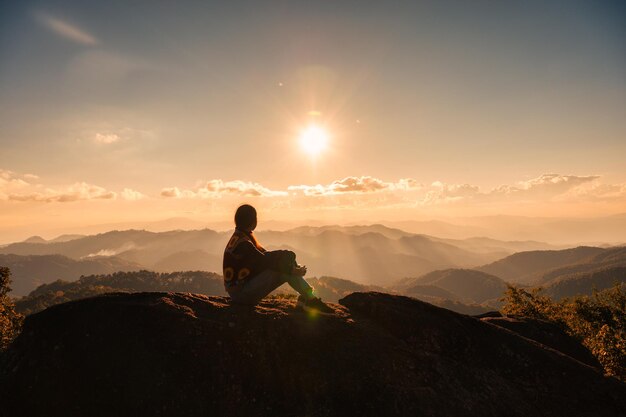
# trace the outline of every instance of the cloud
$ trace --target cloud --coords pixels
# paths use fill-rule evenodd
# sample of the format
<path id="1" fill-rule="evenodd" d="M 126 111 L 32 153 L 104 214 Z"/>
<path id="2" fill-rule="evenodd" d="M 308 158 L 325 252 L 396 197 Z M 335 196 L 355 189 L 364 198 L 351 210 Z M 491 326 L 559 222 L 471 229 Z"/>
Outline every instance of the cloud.
<path id="1" fill-rule="evenodd" d="M 27 180 L 32 179 L 26 176 L 21 176 L 11 171 L 7 170 L 0 169 L 0 199 L 8 193 L 23 189 L 29 186 L 30 184 Z"/>
<path id="2" fill-rule="evenodd" d="M 220 179 L 212 180 L 207 182 L 204 188 L 198 191 L 203 192 L 206 190 L 209 194 L 232 194 L 244 196 L 260 197 L 261 196 L 283 196 L 288 194 L 285 192 L 271 190 L 257 183 L 241 181 L 242 180 L 229 181 L 225 182 Z"/>
<path id="3" fill-rule="evenodd" d="M 111 123 L 99 121 L 89 121 L 76 128 L 77 134 L 77 142 L 87 144 L 90 146 L 95 146 L 97 149 L 102 150 L 107 147 L 117 148 L 124 147 L 128 149 L 137 146 L 144 146 L 155 139 L 156 135 L 155 131 L 147 129 L 143 129 L 117 125 Z"/>
<path id="4" fill-rule="evenodd" d="M 549 187 L 559 186 L 559 187 L 564 185 L 568 188 L 592 181 L 601 178 L 597 175 L 589 176 L 561 175 L 552 173 L 553 174 L 544 174 L 536 178 L 520 183 L 524 189 L 528 189 L 540 187 L 551 186 Z"/>
<path id="5" fill-rule="evenodd" d="M 564 200 L 574 196 L 581 196 L 586 188 L 584 193 L 588 196 L 603 189 L 607 190 L 606 186 L 600 188 L 596 186 L 590 188 L 586 187 L 595 183 L 601 178 L 596 175 L 585 176 L 565 175 L 550 173 L 541 175 L 532 179 L 518 182 L 513 185 L 501 185 L 485 192 L 481 191 L 478 186 L 467 184 L 447 184 L 440 182 L 431 183 L 431 188 L 419 203 L 424 204 L 450 203 L 459 202 L 499 203 L 527 201 L 546 202 L 554 200 Z"/>
<path id="6" fill-rule="evenodd" d="M 162 188 L 160 195 L 167 198 L 197 198 L 198 196 L 194 191 L 188 190 L 181 190 L 177 187 Z"/>
<path id="7" fill-rule="evenodd" d="M 445 202 L 450 202 L 461 201 L 461 200 L 474 198 L 480 195 L 480 189 L 478 186 L 467 184 L 446 184 L 438 181 L 431 183 L 431 189 L 426 194 L 421 203 L 430 204 Z"/>
<path id="8" fill-rule="evenodd" d="M 420 188 L 422 186 L 416 180 L 410 179 L 402 179 L 395 183 L 386 182 L 370 176 L 365 176 L 357 177 L 351 176 L 341 180 L 337 180 L 328 185 L 297 185 L 288 187 L 288 191 L 301 191 L 307 196 L 315 196 L 336 195 L 348 193 L 353 193 L 357 194 L 378 192 L 385 190 L 408 190 Z"/>
<path id="9" fill-rule="evenodd" d="M 413 190 L 420 189 L 424 187 L 423 184 L 419 183 L 417 180 L 409 178 L 403 178 L 405 179 L 400 179 L 397 183 L 393 184 L 395 189 L 404 190 Z"/>
<path id="10" fill-rule="evenodd" d="M 80 258 L 83 259 L 97 257 L 109 257 L 114 256 L 120 253 L 134 249 L 138 246 L 132 242 L 127 242 L 118 248 L 112 249 L 102 249 L 96 252 L 86 255 Z"/>
<path id="11" fill-rule="evenodd" d="M 45 13 L 38 13 L 36 16 L 39 22 L 40 22 L 47 28 L 56 34 L 66 39 L 82 45 L 95 45 L 99 43 L 95 37 L 87 32 L 67 22 Z"/>
<path id="12" fill-rule="evenodd" d="M 94 200 L 111 200 L 119 197 L 123 200 L 134 201 L 147 198 L 145 194 L 130 188 L 125 188 L 119 193 L 109 190 L 103 187 L 83 182 L 77 182 L 71 185 L 55 187 L 47 187 L 39 183 L 32 182 L 39 179 L 39 176 L 32 174 L 25 174 L 21 175 L 11 171 L 0 169 L 0 201 L 29 202 L 42 202 L 46 203 L 59 202 L 68 202 Z"/>
<path id="13" fill-rule="evenodd" d="M 457 204 L 481 207 L 523 203 L 544 203 L 584 198 L 588 200 L 597 199 L 620 199 L 625 190 L 619 185 L 599 185 L 599 176 L 594 175 L 584 176 L 552 174 L 543 174 L 538 177 L 512 184 L 507 184 L 483 191 L 478 185 L 467 183 L 453 184 L 436 181 L 426 186 L 413 178 L 405 178 L 392 182 L 369 176 L 351 176 L 325 184 L 288 186 L 285 191 L 273 190 L 257 183 L 236 180 L 232 181 L 212 180 L 202 183 L 191 189 L 181 189 L 177 187 L 162 188 L 161 196 L 166 198 L 211 199 L 229 196 L 246 197 L 274 197 L 293 207 L 304 207 L 308 208 L 321 207 L 327 208 L 336 207 L 418 207 Z"/>
<path id="14" fill-rule="evenodd" d="M 289 194 L 284 191 L 273 191 L 257 183 L 249 182 L 238 180 L 228 181 L 224 181 L 220 179 L 214 179 L 202 184 L 191 190 L 181 190 L 177 187 L 162 188 L 161 192 L 161 196 L 171 198 L 219 198 L 226 195 L 249 197 L 265 197 L 286 196 Z"/>
<path id="15" fill-rule="evenodd" d="M 604 184 L 594 181 L 592 183 L 577 187 L 562 195 L 563 200 L 608 201 L 626 200 L 626 183 L 618 184 Z"/>
<path id="16" fill-rule="evenodd" d="M 335 181 L 326 188 L 331 193 L 343 193 L 348 192 L 361 193 L 374 192 L 389 188 L 390 184 L 375 178 L 366 176 L 361 177 L 347 177 L 339 181 Z"/>
<path id="17" fill-rule="evenodd" d="M 78 182 L 72 185 L 59 189 L 45 188 L 40 184 L 29 182 L 39 178 L 38 176 L 31 174 L 20 175 L 11 171 L 0 169 L 0 200 L 9 201 L 55 202 L 66 202 L 82 200 L 103 199 L 112 199 L 116 198 L 116 193 L 106 190 L 105 188 L 83 182 Z"/>
<path id="18" fill-rule="evenodd" d="M 553 196 L 568 192 L 572 189 L 599 179 L 600 177 L 595 175 L 589 176 L 563 175 L 551 173 L 549 174 L 543 174 L 536 178 L 519 182 L 513 186 L 503 185 L 492 190 L 490 194 L 501 194 L 523 196 Z"/>
<path id="19" fill-rule="evenodd" d="M 120 136 L 116 134 L 112 133 L 106 133 L 102 134 L 100 133 L 96 133 L 94 139 L 95 143 L 106 144 L 111 144 L 119 141 L 120 140 Z"/>
<path id="20" fill-rule="evenodd" d="M 180 190 L 176 187 L 167 187 L 169 188 L 164 188 L 162 189 L 160 194 L 162 197 L 171 198 L 179 198 L 181 194 Z"/>
<path id="21" fill-rule="evenodd" d="M 60 203 L 88 200 L 107 200 L 116 198 L 116 193 L 105 189 L 105 188 L 83 182 L 78 182 L 64 189 L 58 190 L 48 188 L 40 192 L 36 192 L 17 194 L 8 194 L 7 199 L 10 201 L 21 201 L 44 202 L 48 203 L 53 202 L 62 202 Z"/>
<path id="22" fill-rule="evenodd" d="M 370 176 L 350 177 L 335 181 L 328 185 L 295 185 L 287 187 L 287 191 L 275 190 L 270 189 L 258 183 L 239 180 L 227 181 L 216 179 L 202 183 L 191 189 L 180 189 L 176 187 L 169 187 L 161 189 L 161 196 L 171 198 L 218 198 L 224 196 L 263 197 L 286 197 L 290 195 L 319 196 L 335 196 L 349 194 L 365 194 L 374 193 L 385 190 L 413 190 L 422 186 L 414 179 L 402 179 L 394 183 L 386 182 Z"/>
<path id="23" fill-rule="evenodd" d="M 325 184 L 289 186 L 282 190 L 275 190 L 255 182 L 240 180 L 225 181 L 218 179 L 201 182 L 190 188 L 166 187 L 161 189 L 160 198 L 172 199 L 217 200 L 223 198 L 267 198 L 269 206 L 295 209 L 351 209 L 402 208 L 439 209 L 445 207 L 466 210 L 498 210 L 505 213 L 522 207 L 540 210 L 549 207 L 558 208 L 561 204 L 569 206 L 577 204 L 602 204 L 623 205 L 626 201 L 626 184 L 602 183 L 602 178 L 596 175 L 565 175 L 550 173 L 540 175 L 534 178 L 485 190 L 474 184 L 464 183 L 455 184 L 436 181 L 426 185 L 412 178 L 404 178 L 392 182 L 369 176 L 351 176 Z M 97 200 L 103 201 L 117 199 L 131 202 L 149 198 L 144 193 L 131 188 L 124 188 L 116 192 L 100 186 L 78 181 L 72 185 L 51 187 L 40 184 L 40 178 L 33 174 L 22 174 L 0 169 L 0 200 L 6 202 L 60 203 Z"/>
<path id="24" fill-rule="evenodd" d="M 142 199 L 146 197 L 145 195 L 138 191 L 132 189 L 126 188 L 124 188 L 122 192 L 119 194 L 121 198 L 125 200 L 134 201 Z"/>

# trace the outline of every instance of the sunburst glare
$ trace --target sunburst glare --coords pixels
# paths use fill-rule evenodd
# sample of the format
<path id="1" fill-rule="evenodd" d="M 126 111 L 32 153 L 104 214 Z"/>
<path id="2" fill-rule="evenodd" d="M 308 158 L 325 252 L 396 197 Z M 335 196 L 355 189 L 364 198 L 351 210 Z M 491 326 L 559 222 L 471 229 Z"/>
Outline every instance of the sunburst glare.
<path id="1" fill-rule="evenodd" d="M 312 157 L 316 157 L 326 149 L 328 145 L 328 133 L 322 128 L 316 125 L 310 125 L 303 130 L 299 137 L 301 149 Z"/>

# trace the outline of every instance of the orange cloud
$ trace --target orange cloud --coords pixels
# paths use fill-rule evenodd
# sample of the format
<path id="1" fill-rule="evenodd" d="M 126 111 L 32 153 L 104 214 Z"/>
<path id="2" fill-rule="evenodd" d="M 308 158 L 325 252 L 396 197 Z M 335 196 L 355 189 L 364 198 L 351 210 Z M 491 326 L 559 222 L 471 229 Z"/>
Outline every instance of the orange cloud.
<path id="1" fill-rule="evenodd" d="M 170 198 L 219 198 L 226 195 L 250 197 L 268 197 L 285 196 L 289 193 L 282 191 L 275 191 L 265 187 L 257 183 L 249 182 L 238 180 L 228 181 L 224 181 L 220 179 L 214 179 L 200 185 L 191 190 L 181 190 L 177 187 L 162 188 L 160 196 Z"/>
<path id="2" fill-rule="evenodd" d="M 167 198 L 196 198 L 196 193 L 192 191 L 188 190 L 181 190 L 177 187 L 162 188 L 160 195 Z"/>
<path id="3" fill-rule="evenodd" d="M 11 171 L 0 169 L 0 200 L 6 201 L 25 202 L 43 202 L 47 203 L 56 202 L 68 202 L 88 200 L 108 200 L 117 198 L 117 193 L 102 187 L 84 182 L 77 182 L 69 186 L 52 188 L 31 182 L 40 178 L 36 175 L 32 174 L 27 174 L 21 175 Z M 136 199 L 141 193 L 126 188 L 121 195 L 123 199 Z"/>
<path id="4" fill-rule="evenodd" d="M 583 189 L 587 195 L 596 194 L 602 190 L 608 191 L 607 186 L 586 188 L 589 184 L 596 183 L 600 177 L 595 175 L 587 176 L 565 175 L 550 173 L 528 180 L 519 182 L 514 185 L 502 185 L 483 193 L 478 186 L 467 184 L 445 184 L 437 181 L 431 185 L 431 189 L 421 203 L 426 204 L 449 203 L 461 201 L 491 202 L 496 203 L 520 201 L 527 201 L 546 202 L 555 199 L 563 199 L 570 196 L 582 195 Z M 621 189 L 619 185 L 614 187 Z M 612 188 L 614 193 L 616 188 Z"/>
<path id="5" fill-rule="evenodd" d="M 31 178 L 25 176 L 21 176 L 11 171 L 7 170 L 0 169 L 0 199 L 7 199 L 8 194 L 17 191 L 21 190 L 29 186 L 30 184 L 27 180 Z"/>
<path id="6" fill-rule="evenodd" d="M 514 186 L 503 185 L 491 191 L 491 194 L 497 194 L 522 195 L 526 196 L 531 195 L 541 195 L 552 196 L 567 192 L 572 189 L 601 178 L 598 176 L 583 176 L 552 174 L 543 174 L 536 178 L 519 182 Z"/>
<path id="7" fill-rule="evenodd" d="M 120 136 L 116 134 L 110 133 L 96 133 L 94 140 L 96 143 L 105 144 L 111 144 L 119 141 L 120 140 Z"/>
<path id="8" fill-rule="evenodd" d="M 307 185 L 290 186 L 287 190 L 294 191 L 301 191 L 307 196 L 314 196 L 335 195 L 347 193 L 368 193 L 377 192 L 385 190 L 408 190 L 418 188 L 421 186 L 416 180 L 410 179 L 402 179 L 395 183 L 386 182 L 370 176 L 362 176 L 360 177 L 347 177 L 341 180 L 335 181 L 328 185 L 322 185 L 320 184 L 311 186 Z"/>
<path id="9" fill-rule="evenodd" d="M 140 192 L 129 188 L 124 188 L 122 192 L 119 194 L 122 199 L 132 201 L 139 200 L 145 198 L 146 196 Z"/>
<path id="10" fill-rule="evenodd" d="M 176 187 L 169 187 L 167 188 L 163 188 L 161 191 L 160 195 L 163 197 L 172 197 L 176 198 L 180 196 L 180 192 L 178 188 Z"/>
<path id="11" fill-rule="evenodd" d="M 443 202 L 447 203 L 475 197 L 481 194 L 478 186 L 467 184 L 447 184 L 437 181 L 431 184 L 431 188 L 422 200 L 422 203 L 429 204 L 433 204 Z"/>
<path id="12" fill-rule="evenodd" d="M 9 194 L 6 198 L 10 201 L 21 201 L 48 202 L 71 202 L 85 200 L 108 199 L 116 199 L 116 193 L 105 189 L 105 188 L 83 182 L 72 184 L 64 190 L 46 189 L 42 192 L 35 192 L 23 194 Z"/>
<path id="13" fill-rule="evenodd" d="M 506 211 L 524 205 L 531 205 L 538 209 L 548 203 L 553 204 L 604 203 L 617 208 L 616 204 L 626 203 L 626 184 L 603 184 L 600 177 L 595 175 L 579 176 L 575 175 L 543 174 L 535 178 L 511 184 L 507 184 L 483 191 L 479 186 L 471 184 L 451 184 L 438 181 L 425 185 L 412 178 L 405 178 L 395 181 L 386 181 L 370 176 L 351 176 L 323 185 L 292 185 L 283 190 L 274 190 L 258 183 L 240 180 L 227 181 L 216 179 L 198 183 L 192 188 L 167 187 L 160 190 L 160 197 L 168 199 L 215 199 L 268 198 L 269 204 L 296 209 L 339 208 L 422 208 L 442 206 L 497 210 Z M 124 188 L 119 193 L 100 186 L 79 182 L 63 187 L 49 187 L 33 182 L 39 178 L 33 174 L 22 175 L 6 170 L 0 170 L 0 201 L 42 202 L 46 203 L 118 199 L 128 201 L 144 200 L 150 198 L 138 190 Z"/>
<path id="14" fill-rule="evenodd" d="M 244 196 L 260 197 L 261 196 L 284 196 L 288 193 L 281 191 L 273 191 L 257 183 L 247 182 L 238 180 L 225 182 L 220 179 L 215 180 L 211 180 L 206 183 L 205 187 L 200 189 L 199 192 L 207 192 L 210 194 L 232 194 Z"/>

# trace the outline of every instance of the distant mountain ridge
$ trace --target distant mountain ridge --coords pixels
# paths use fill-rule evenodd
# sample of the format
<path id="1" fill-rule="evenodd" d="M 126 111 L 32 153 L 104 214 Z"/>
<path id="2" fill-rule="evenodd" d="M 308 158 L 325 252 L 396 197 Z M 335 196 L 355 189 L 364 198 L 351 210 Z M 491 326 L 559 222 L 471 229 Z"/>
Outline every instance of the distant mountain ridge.
<path id="1" fill-rule="evenodd" d="M 159 290 L 172 291 L 192 291 L 209 295 L 224 295 L 221 274 L 202 272 L 204 263 L 211 261 L 210 256 L 202 251 L 187 252 L 178 252 L 161 260 L 162 264 L 174 269 L 167 272 L 174 276 L 184 275 L 189 279 L 197 280 L 209 275 L 213 283 L 207 287 L 181 287 L 169 278 L 163 282 L 162 273 L 147 271 L 107 274 L 110 270 L 95 276 L 88 276 L 73 282 L 86 271 L 76 269 L 87 261 L 105 263 L 115 261 L 117 257 L 89 258 L 77 261 L 61 256 L 32 256 L 2 255 L 0 259 L 9 256 L 18 267 L 17 282 L 23 286 L 23 271 L 27 264 L 37 264 L 48 278 L 37 283 L 52 282 L 60 276 L 47 274 L 61 261 L 67 268 L 74 262 L 74 276 L 39 287 L 17 303 L 22 306 L 30 304 L 21 311 L 29 312 L 65 301 L 117 290 L 133 291 Z M 353 292 L 374 291 L 395 293 L 406 295 L 465 314 L 479 314 L 499 308 L 508 283 L 497 276 L 473 269 L 448 268 L 434 271 L 412 278 L 406 278 L 386 287 L 359 283 L 346 279 L 327 276 L 307 278 L 322 298 L 332 302 Z M 607 249 L 595 248 L 596 255 L 578 260 L 570 266 L 535 273 L 553 278 L 545 287 L 544 292 L 556 298 L 577 295 L 590 295 L 593 288 L 600 290 L 613 286 L 617 282 L 626 282 L 623 267 L 605 267 L 624 261 L 625 248 L 613 248 Z M 590 254 L 587 248 L 581 251 L 564 251 L 566 256 L 559 258 L 562 253 L 552 253 L 547 259 L 572 259 L 572 253 Z M 196 272 L 175 272 L 185 270 L 184 266 L 194 262 L 201 264 Z M 377 254 L 365 251 L 372 262 L 385 262 Z M 284 285 L 275 293 L 296 294 L 288 286 Z M 526 259 L 537 254 L 532 252 L 523 254 Z M 25 295 L 19 284 L 17 295 Z M 379 239 L 376 235 L 367 235 L 365 241 L 370 238 Z M 131 264 L 131 269 L 139 268 L 138 264 Z M 545 253 L 540 251 L 539 256 L 546 259 Z M 153 284 L 147 285 L 147 280 L 154 280 Z M 215 262 L 222 260 L 216 257 Z"/>
<path id="2" fill-rule="evenodd" d="M 307 265 L 310 276 L 340 276 L 365 285 L 388 285 L 403 277 L 420 275 L 437 269 L 474 267 L 499 259 L 515 247 L 529 244 L 521 242 L 500 242 L 482 239 L 474 239 L 466 241 L 449 241 L 429 236 L 412 234 L 380 225 L 344 227 L 337 226 L 313 227 L 303 227 L 285 231 L 261 231 L 257 233 L 260 242 L 269 249 L 290 248 L 298 253 L 298 261 Z M 0 253 L 26 256 L 59 254 L 77 261 L 105 257 L 114 257 L 144 269 L 166 272 L 181 270 L 203 270 L 220 273 L 222 254 L 230 233 L 203 229 L 199 230 L 156 232 L 141 230 L 114 231 L 90 236 L 54 240 L 43 243 L 21 242 L 10 244 L 0 248 Z"/>
<path id="3" fill-rule="evenodd" d="M 221 296 L 226 295 L 223 284 L 223 279 L 219 274 L 201 271 L 183 271 L 171 273 L 159 273 L 142 270 L 130 272 L 117 272 L 112 274 L 84 276 L 75 281 L 58 280 L 41 286 L 16 301 L 16 309 L 22 314 L 26 315 L 35 313 L 57 304 L 112 292 L 144 292 L 167 291 L 187 292 L 200 294 Z"/>
<path id="4" fill-rule="evenodd" d="M 22 243 L 46 243 L 65 242 L 85 237 L 85 235 L 75 234 L 64 234 L 60 235 L 53 239 L 47 240 L 39 236 L 32 236 L 24 240 Z"/>
<path id="5" fill-rule="evenodd" d="M 181 271 L 169 273 L 161 273 L 142 270 L 130 272 L 117 272 L 112 274 L 84 276 L 75 281 L 58 280 L 40 286 L 25 296 L 16 301 L 16 309 L 23 314 L 32 314 L 54 305 L 97 295 L 119 291 L 135 292 L 150 291 L 168 291 L 191 292 L 211 296 L 225 294 L 222 275 L 203 271 Z M 394 290 L 360 284 L 346 279 L 324 276 L 319 278 L 313 277 L 307 279 L 317 295 L 327 302 L 335 302 L 351 293 L 368 291 L 387 292 L 394 292 Z M 473 304 L 465 304 L 459 301 L 456 295 L 445 296 L 445 291 L 432 287 L 437 296 L 431 298 L 399 291 L 400 294 L 406 294 L 454 311 L 466 314 L 478 314 L 486 312 L 489 308 Z M 273 292 L 273 295 L 286 295 L 295 297 L 297 293 L 285 284 Z"/>
<path id="6" fill-rule="evenodd" d="M 481 303 L 500 298 L 507 288 L 507 283 L 498 277 L 479 271 L 468 269 L 445 269 L 431 272 L 409 281 L 408 287 L 403 291 L 408 294 L 418 292 L 420 287 L 424 285 L 429 285 L 437 287 L 457 296 L 454 299 L 461 301 L 468 300 L 477 303 Z"/>
<path id="7" fill-rule="evenodd" d="M 463 239 L 475 236 L 488 236 L 495 239 L 504 240 L 512 239 L 521 241 L 532 240 L 546 241 L 555 244 L 570 246 L 583 245 L 594 246 L 602 244 L 626 244 L 626 212 L 614 215 L 592 218 L 544 218 L 517 216 L 484 216 L 452 219 L 448 221 L 433 220 L 417 221 L 384 221 L 386 225 L 414 233 L 421 233 L 455 239 Z"/>
<path id="8" fill-rule="evenodd" d="M 345 221 L 340 227 L 350 227 L 369 222 L 410 233 L 434 236 L 447 239 L 462 240 L 478 236 L 482 236 L 501 241 L 537 241 L 550 242 L 560 248 L 584 245 L 591 246 L 613 246 L 619 244 L 626 244 L 626 213 L 592 218 L 535 218 L 519 216 L 493 216 L 463 217 L 441 220 L 418 220 L 372 219 L 356 221 Z M 52 234 L 68 233 L 68 229 L 75 234 L 90 235 L 113 230 L 146 230 L 154 232 L 160 232 L 176 230 L 196 230 L 207 228 L 219 231 L 229 231 L 232 227 L 232 220 L 222 220 L 194 219 L 183 217 L 175 217 L 159 220 L 101 224 L 70 229 L 48 228 L 39 230 L 34 226 L 28 229 L 31 235 L 40 234 L 47 236 Z M 284 231 L 296 228 L 303 224 L 314 227 L 337 227 L 316 219 L 303 219 L 296 221 L 265 219 L 260 226 L 259 231 Z M 0 228 L 0 235 L 4 236 L 1 247 L 9 242 L 25 239 L 24 228 L 6 225 Z M 547 247 L 529 247 L 521 250 L 552 249 Z"/>
<path id="9" fill-rule="evenodd" d="M 24 255 L 0 254 L 0 266 L 9 267 L 12 273 L 11 296 L 24 296 L 40 285 L 52 282 L 59 279 L 66 280 L 77 280 L 81 275 L 104 274 L 120 271 L 136 271 L 142 269 L 142 266 L 133 262 L 115 257 L 94 257 L 86 259 L 75 260 L 62 255 Z"/>
<path id="10" fill-rule="evenodd" d="M 401 237 L 412 236 L 413 234 L 402 230 L 385 226 L 381 224 L 373 224 L 371 225 L 358 225 L 348 226 L 332 225 L 313 227 L 315 226 L 301 226 L 286 230 L 289 232 L 311 236 L 315 236 L 327 231 L 338 231 L 353 235 L 361 235 L 367 233 L 378 233 L 388 238 L 397 239 Z"/>
<path id="11" fill-rule="evenodd" d="M 561 250 L 553 250 L 531 251 L 519 252 L 489 264 L 481 266 L 475 269 L 500 277 L 505 280 L 513 283 L 528 284 L 533 284 L 541 281 L 542 275 L 549 270 L 580 262 L 585 259 L 604 252 L 606 249 L 595 247 L 576 247 L 576 248 Z"/>
<path id="12" fill-rule="evenodd" d="M 574 274 L 582 273 L 611 268 L 626 266 L 626 247 L 616 247 L 612 248 L 607 248 L 603 251 L 577 261 L 571 264 L 550 270 L 541 275 L 541 280 L 538 282 L 542 285 L 547 285 Z"/>
<path id="13" fill-rule="evenodd" d="M 461 304 L 453 308 L 475 305 L 476 310 L 499 306 L 499 301 L 508 283 L 527 285 L 548 285 L 565 277 L 578 279 L 581 272 L 590 273 L 602 269 L 626 266 L 626 247 L 609 248 L 583 247 L 559 250 L 532 250 L 506 255 L 510 250 L 547 245 L 540 242 L 511 242 L 482 238 L 455 240 L 413 234 L 381 225 L 349 226 L 301 227 L 286 231 L 262 231 L 257 233 L 260 241 L 269 249 L 287 249 L 296 251 L 299 262 L 308 265 L 309 276 L 326 277 L 338 276 L 361 286 L 358 291 L 386 288 L 440 305 L 449 301 Z M 77 280 L 81 275 L 103 274 L 144 269 L 167 273 L 189 270 L 221 272 L 223 247 L 231 234 L 204 229 L 187 231 L 150 232 L 141 230 L 114 231 L 86 237 L 67 236 L 43 242 L 38 239 L 16 243 L 0 248 L 0 252 L 23 254 L 0 259 L 0 264 L 14 269 L 14 295 L 24 296 L 41 284 L 61 279 L 67 281 Z M 396 283 L 404 277 L 411 277 L 413 289 Z M 343 285 L 334 282 L 328 295 Z M 568 285 L 575 288 L 571 280 Z"/>
<path id="14" fill-rule="evenodd" d="M 463 303 L 467 305 L 474 303 L 499 308 L 501 304 L 499 300 L 503 295 L 508 285 L 543 286 L 545 293 L 557 299 L 578 295 L 591 295 L 593 289 L 602 290 L 611 287 L 617 283 L 626 283 L 626 247 L 603 248 L 587 247 L 579 247 L 563 250 L 519 252 L 487 265 L 473 269 L 463 269 L 457 268 L 432 271 L 421 276 L 403 279 L 390 286 L 391 290 L 431 302 L 442 298 Z"/>
<path id="15" fill-rule="evenodd" d="M 47 241 L 40 236 L 32 236 L 24 240 L 24 243 L 47 243 Z"/>
<path id="16" fill-rule="evenodd" d="M 617 267 L 610 267 L 598 269 L 586 272 L 580 272 L 569 275 L 565 275 L 561 276 L 556 280 L 551 281 L 544 289 L 545 293 L 553 298 L 558 300 L 567 297 L 571 297 L 581 295 L 588 295 L 592 294 L 594 290 L 601 291 L 621 284 L 623 289 L 626 290 L 626 266 L 619 266 Z"/>

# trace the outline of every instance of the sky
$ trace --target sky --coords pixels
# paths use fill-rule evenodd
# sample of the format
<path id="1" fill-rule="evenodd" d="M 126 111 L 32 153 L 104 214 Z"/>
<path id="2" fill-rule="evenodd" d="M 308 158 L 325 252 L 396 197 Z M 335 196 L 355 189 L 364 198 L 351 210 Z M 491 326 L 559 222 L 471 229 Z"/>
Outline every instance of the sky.
<path id="1" fill-rule="evenodd" d="M 328 222 L 402 220 L 492 215 L 570 217 L 606 216 L 626 212 L 626 5 L 620 1 L 475 1 L 448 2 L 286 1 L 245 2 L 173 1 L 25 1 L 0 3 L 0 232 L 17 236 L 30 230 L 181 217 L 211 221 L 230 219 L 236 207 L 245 202 L 257 206 L 263 219 Z M 322 132 L 327 145 L 315 155 L 302 147 L 301 134 L 313 125 Z"/>

